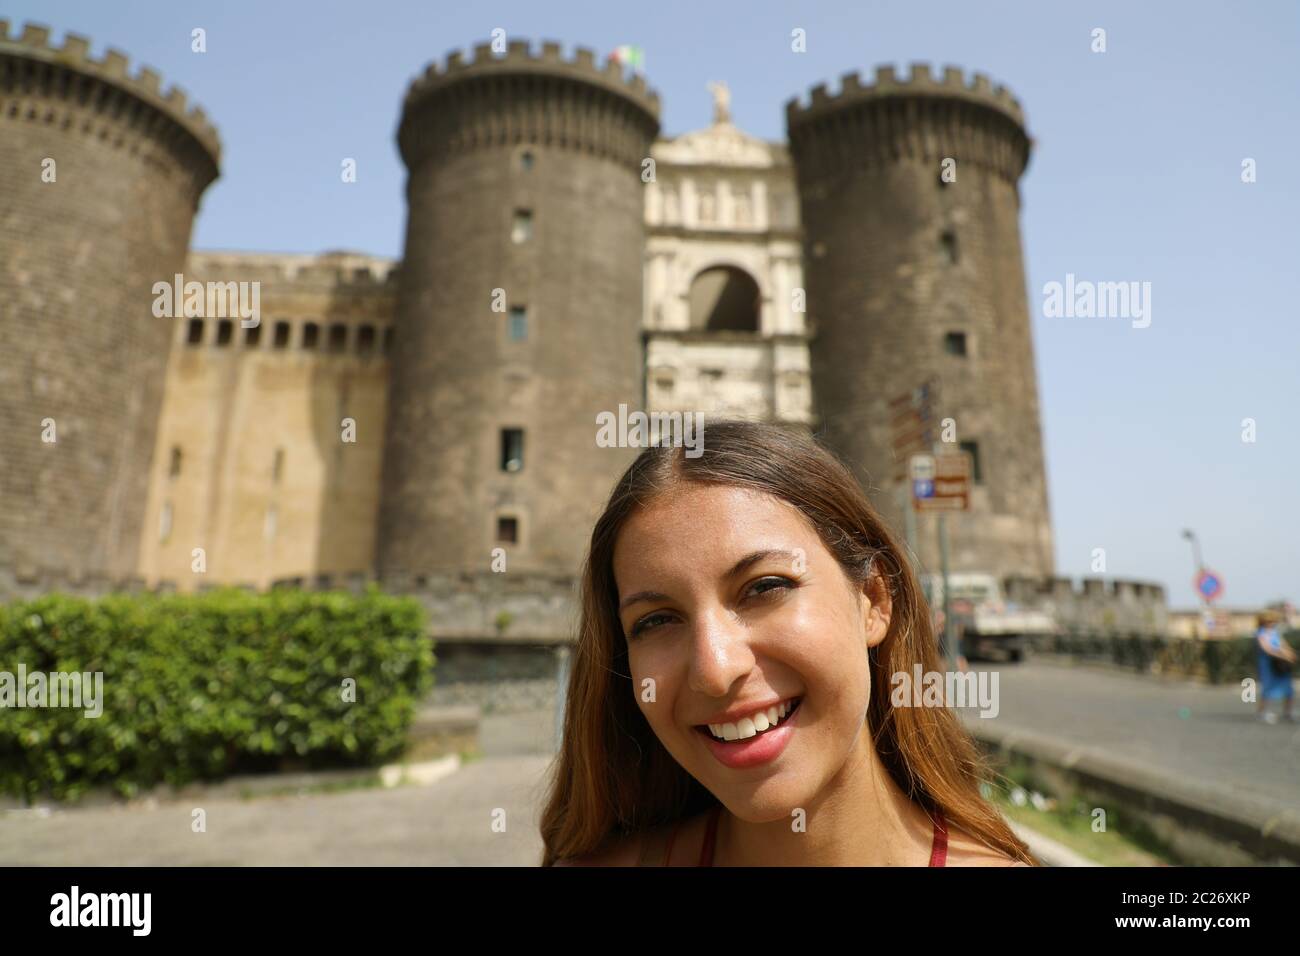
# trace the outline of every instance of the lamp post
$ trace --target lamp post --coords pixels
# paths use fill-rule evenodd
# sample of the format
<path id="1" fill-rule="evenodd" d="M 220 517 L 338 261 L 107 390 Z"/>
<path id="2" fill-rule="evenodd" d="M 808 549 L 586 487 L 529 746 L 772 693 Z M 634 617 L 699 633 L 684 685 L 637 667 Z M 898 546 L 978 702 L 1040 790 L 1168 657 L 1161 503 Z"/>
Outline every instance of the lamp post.
<path id="1" fill-rule="evenodd" d="M 1198 574 L 1204 567 L 1201 557 L 1199 542 L 1194 532 L 1189 529 L 1184 529 L 1181 536 L 1190 541 L 1193 551 L 1195 570 Z"/>
<path id="2" fill-rule="evenodd" d="M 1192 548 L 1196 575 L 1199 576 L 1204 567 L 1201 555 L 1199 541 L 1195 533 L 1190 529 L 1183 529 L 1182 536 L 1190 542 Z M 1207 638 L 1210 630 L 1209 605 L 1208 598 L 1198 588 L 1198 592 L 1206 612 L 1202 622 L 1206 629 Z"/>

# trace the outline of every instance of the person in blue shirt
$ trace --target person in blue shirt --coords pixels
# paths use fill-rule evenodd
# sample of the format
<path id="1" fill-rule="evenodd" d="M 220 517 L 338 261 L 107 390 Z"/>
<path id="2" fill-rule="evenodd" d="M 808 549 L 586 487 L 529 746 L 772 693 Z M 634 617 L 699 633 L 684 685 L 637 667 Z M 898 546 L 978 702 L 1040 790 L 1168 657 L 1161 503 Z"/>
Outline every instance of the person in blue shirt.
<path id="1" fill-rule="evenodd" d="M 1281 634 L 1282 614 L 1270 609 L 1259 615 L 1259 625 L 1256 636 L 1259 677 L 1259 719 L 1266 723 L 1276 724 L 1279 716 L 1268 709 L 1269 700 L 1282 700 L 1282 716 L 1285 720 L 1294 722 L 1293 708 L 1294 692 L 1292 681 L 1292 672 L 1297 655 Z"/>

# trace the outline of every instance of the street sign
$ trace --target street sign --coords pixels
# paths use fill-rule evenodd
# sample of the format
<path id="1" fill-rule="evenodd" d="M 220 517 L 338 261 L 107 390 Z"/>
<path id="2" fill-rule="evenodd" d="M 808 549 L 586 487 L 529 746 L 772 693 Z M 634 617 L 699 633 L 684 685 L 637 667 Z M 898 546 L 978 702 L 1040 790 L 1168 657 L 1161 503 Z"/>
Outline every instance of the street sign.
<path id="1" fill-rule="evenodd" d="M 890 403 L 892 410 L 900 412 L 909 407 L 914 408 L 919 408 L 925 405 L 939 393 L 939 382 L 937 378 L 931 378 L 918 387 L 892 399 Z"/>
<path id="2" fill-rule="evenodd" d="M 912 486 L 912 495 L 914 499 L 927 499 L 932 497 L 934 493 L 934 486 L 935 464 L 933 455 L 927 454 L 914 454 L 909 461 L 909 474 Z"/>
<path id="3" fill-rule="evenodd" d="M 1203 622 L 1207 634 L 1216 637 L 1231 637 L 1231 618 L 1226 612 L 1207 609 L 1203 614 Z"/>
<path id="4" fill-rule="evenodd" d="M 934 443 L 935 416 L 934 405 L 938 398 L 940 383 L 936 377 L 926 381 L 922 385 L 892 399 L 889 404 L 890 414 L 891 444 L 895 461 L 894 480 L 903 481 L 907 462 L 914 453 L 929 452 Z"/>
<path id="5" fill-rule="evenodd" d="M 1195 588 L 1207 602 L 1215 600 L 1220 597 L 1223 591 L 1223 584 L 1221 579 L 1217 574 L 1202 567 L 1195 580 Z"/>
<path id="6" fill-rule="evenodd" d="M 912 479 L 917 481 L 924 480 L 932 480 L 936 473 L 936 465 L 934 456 L 930 454 L 916 454 L 911 457 L 909 464 L 909 472 Z"/>
<path id="7" fill-rule="evenodd" d="M 971 456 L 967 453 L 934 455 L 916 455 L 912 457 L 910 470 L 913 490 L 913 509 L 918 512 L 951 511 L 964 511 L 969 509 L 971 477 Z"/>

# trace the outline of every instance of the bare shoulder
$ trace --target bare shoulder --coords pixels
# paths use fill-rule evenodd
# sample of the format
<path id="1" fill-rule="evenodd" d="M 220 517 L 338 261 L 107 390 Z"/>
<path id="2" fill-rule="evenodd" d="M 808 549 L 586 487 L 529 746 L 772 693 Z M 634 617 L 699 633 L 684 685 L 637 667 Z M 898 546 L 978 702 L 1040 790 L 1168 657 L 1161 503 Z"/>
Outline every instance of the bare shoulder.
<path id="1" fill-rule="evenodd" d="M 956 866 L 1010 867 L 1029 865 L 992 848 L 985 846 L 961 830 L 949 832 L 948 855 L 945 865 Z"/>
<path id="2" fill-rule="evenodd" d="M 641 855 L 643 836 L 639 834 L 634 834 L 617 840 L 611 840 L 606 846 L 583 856 L 555 861 L 554 866 L 591 866 L 600 867 L 623 866 L 636 866 Z"/>

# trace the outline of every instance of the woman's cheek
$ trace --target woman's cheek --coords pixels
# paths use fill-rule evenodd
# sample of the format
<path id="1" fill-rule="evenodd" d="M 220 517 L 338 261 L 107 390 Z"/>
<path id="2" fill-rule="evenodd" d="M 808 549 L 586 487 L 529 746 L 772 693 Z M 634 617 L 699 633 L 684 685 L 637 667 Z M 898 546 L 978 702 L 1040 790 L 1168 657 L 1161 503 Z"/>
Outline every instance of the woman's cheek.
<path id="1" fill-rule="evenodd" d="M 783 650 L 782 657 L 800 670 L 806 680 L 819 683 L 841 683 L 851 671 L 844 666 L 852 652 L 850 639 L 846 633 L 845 622 L 834 615 L 816 612 L 810 609 L 798 611 L 787 623 L 779 645 Z"/>
<path id="2" fill-rule="evenodd" d="M 670 663 L 663 659 L 663 655 L 638 649 L 638 652 L 629 652 L 629 669 L 632 679 L 632 689 L 638 706 L 652 727 L 657 730 L 661 729 L 658 718 L 670 701 L 665 694 L 667 686 L 666 681 L 669 677 L 664 668 Z"/>

